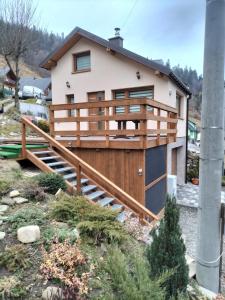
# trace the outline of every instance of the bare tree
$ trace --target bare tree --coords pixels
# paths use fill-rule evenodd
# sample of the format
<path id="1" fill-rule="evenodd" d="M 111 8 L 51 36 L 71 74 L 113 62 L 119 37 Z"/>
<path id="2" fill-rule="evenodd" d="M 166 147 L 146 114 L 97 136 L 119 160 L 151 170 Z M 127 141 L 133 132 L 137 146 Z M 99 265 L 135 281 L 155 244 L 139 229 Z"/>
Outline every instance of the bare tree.
<path id="1" fill-rule="evenodd" d="M 34 20 L 36 9 L 33 0 L 0 0 L 0 52 L 3 56 L 8 66 L 14 74 L 16 78 L 15 95 L 15 105 L 18 106 L 19 100 L 18 91 L 19 93 L 20 66 L 20 63 L 26 54 L 29 49 L 31 45 L 31 33 L 30 29 L 32 28 Z"/>

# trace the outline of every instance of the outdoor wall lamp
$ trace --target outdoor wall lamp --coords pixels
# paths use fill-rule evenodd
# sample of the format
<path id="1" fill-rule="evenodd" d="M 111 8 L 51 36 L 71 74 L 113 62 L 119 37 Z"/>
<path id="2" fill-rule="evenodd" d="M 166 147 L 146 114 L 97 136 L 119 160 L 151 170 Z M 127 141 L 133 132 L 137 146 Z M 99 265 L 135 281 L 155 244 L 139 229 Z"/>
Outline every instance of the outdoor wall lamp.
<path id="1" fill-rule="evenodd" d="M 141 176 L 142 176 L 143 172 L 144 171 L 140 168 L 139 170 L 138 168 L 138 175 Z"/>
<path id="2" fill-rule="evenodd" d="M 138 72 L 137 70 L 136 75 L 138 80 L 141 78 L 139 70 Z"/>
<path id="3" fill-rule="evenodd" d="M 67 80 L 66 84 L 67 88 L 70 88 L 70 84 Z"/>

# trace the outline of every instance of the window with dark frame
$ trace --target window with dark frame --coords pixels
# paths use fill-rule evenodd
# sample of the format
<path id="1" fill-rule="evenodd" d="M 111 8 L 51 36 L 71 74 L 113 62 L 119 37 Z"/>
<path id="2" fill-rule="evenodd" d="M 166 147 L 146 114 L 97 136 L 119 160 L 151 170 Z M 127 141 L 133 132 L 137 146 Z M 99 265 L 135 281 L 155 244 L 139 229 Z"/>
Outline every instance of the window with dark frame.
<path id="1" fill-rule="evenodd" d="M 178 117 L 181 118 L 182 118 L 182 97 L 181 95 L 177 93 L 176 96 L 176 108 L 178 113 Z"/>
<path id="2" fill-rule="evenodd" d="M 86 51 L 81 53 L 73 54 L 73 64 L 74 72 L 80 72 L 89 71 L 91 69 L 90 52 L 91 51 Z"/>
<path id="3" fill-rule="evenodd" d="M 148 87 L 144 88 L 136 88 L 124 90 L 118 90 L 114 91 L 114 98 L 119 100 L 120 99 L 131 98 L 129 99 L 136 98 L 134 99 L 140 98 L 144 98 L 153 99 L 154 97 L 154 88 L 152 87 Z M 138 105 L 131 105 L 130 108 L 130 112 L 132 113 L 136 112 L 140 112 L 140 106 Z M 125 112 L 125 108 L 122 106 L 118 107 L 116 107 L 116 113 L 123 113 Z M 147 109 L 149 112 L 153 111 L 153 108 L 152 107 L 148 105 Z"/>
<path id="4" fill-rule="evenodd" d="M 75 103 L 75 99 L 74 94 L 68 94 L 70 95 L 66 95 L 67 103 L 67 104 L 71 104 Z M 68 110 L 68 117 L 72 117 L 75 116 L 75 111 L 73 110 Z"/>

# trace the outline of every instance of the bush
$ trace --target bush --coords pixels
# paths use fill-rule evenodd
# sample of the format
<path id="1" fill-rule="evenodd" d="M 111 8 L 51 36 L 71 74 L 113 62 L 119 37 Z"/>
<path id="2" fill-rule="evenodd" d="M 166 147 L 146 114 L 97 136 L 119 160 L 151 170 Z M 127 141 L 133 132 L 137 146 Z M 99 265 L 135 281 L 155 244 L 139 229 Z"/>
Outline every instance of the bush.
<path id="1" fill-rule="evenodd" d="M 29 259 L 29 256 L 26 249 L 24 245 L 16 244 L 18 245 L 16 245 L 6 248 L 4 252 L 0 253 L 0 265 L 1 267 L 5 267 L 8 271 L 13 272 L 19 271 L 19 270 L 28 268 L 29 267 L 31 263 Z"/>
<path id="2" fill-rule="evenodd" d="M 191 182 L 192 178 L 199 178 L 199 156 L 197 155 L 191 154 L 193 153 L 188 152 L 188 156 L 187 173 L 187 180 Z"/>
<path id="3" fill-rule="evenodd" d="M 179 225 L 179 210 L 176 204 L 176 199 L 168 197 L 165 207 L 165 217 L 161 221 L 158 229 L 153 230 L 152 234 L 153 240 L 152 244 L 148 247 L 147 251 L 147 255 L 150 265 L 151 274 L 152 278 L 156 278 L 164 273 L 164 272 L 169 271 L 173 272 L 172 276 L 164 283 L 164 287 L 166 288 L 167 298 L 173 297 L 176 299 L 179 292 L 185 293 L 187 288 L 188 280 L 188 267 L 186 263 L 185 257 L 185 253 L 186 249 L 181 235 L 181 231 Z"/>
<path id="4" fill-rule="evenodd" d="M 102 268 L 107 272 L 108 276 L 108 282 L 112 282 L 111 283 L 113 294 L 107 295 L 101 299 L 107 299 L 134 300 L 138 300 L 136 299 L 147 300 L 149 299 L 154 300 L 165 300 L 165 292 L 163 288 L 161 288 L 162 283 L 164 282 L 169 275 L 168 274 L 164 275 L 159 279 L 151 279 L 149 276 L 149 267 L 148 262 L 141 251 L 134 252 L 129 253 L 129 255 L 125 254 L 119 249 L 116 247 L 110 247 L 107 253 L 106 262 L 105 264 L 104 262 Z M 107 278 L 107 277 L 104 273 L 104 277 Z"/>
<path id="5" fill-rule="evenodd" d="M 37 176 L 37 179 L 39 186 L 44 187 L 46 191 L 47 192 L 51 194 L 55 194 L 59 189 L 66 190 L 67 187 L 64 179 L 61 175 L 54 173 L 44 173 Z"/>
<path id="6" fill-rule="evenodd" d="M 21 118 L 21 115 L 19 111 L 16 107 L 14 107 L 10 109 L 6 112 L 6 114 L 8 117 L 8 118 L 19 122 Z"/>
<path id="7" fill-rule="evenodd" d="M 128 237 L 123 227 L 116 219 L 118 213 L 107 208 L 102 207 L 91 203 L 85 198 L 81 196 L 73 197 L 64 194 L 61 199 L 54 204 L 51 214 L 53 218 L 54 218 L 58 221 L 68 222 L 79 229 L 81 237 L 88 237 L 94 239 L 94 242 L 97 244 L 104 241 L 109 242 L 115 241 L 120 242 Z"/>
<path id="8" fill-rule="evenodd" d="M 13 299 L 17 298 L 21 299 L 25 299 L 25 297 L 27 293 L 24 286 L 22 284 L 20 280 L 15 276 L 5 276 L 0 278 L 0 295 L 1 299 Z"/>
<path id="9" fill-rule="evenodd" d="M 90 270 L 87 266 L 87 260 L 77 245 L 71 245 L 66 241 L 63 243 L 58 243 L 52 244 L 51 248 L 49 253 L 43 249 L 43 262 L 40 268 L 42 274 L 45 279 L 50 280 L 54 279 L 60 281 L 63 285 L 68 287 L 76 291 L 76 294 L 79 295 L 87 294 L 88 290 L 88 282 L 90 274 L 89 273 Z"/>
<path id="10" fill-rule="evenodd" d="M 35 181 L 30 181 L 26 184 L 25 185 L 23 193 L 23 196 L 29 200 L 33 201 L 37 201 L 40 202 L 46 200 L 47 196 L 48 196 L 45 192 L 45 188 L 42 187 L 38 185 L 39 184 Z"/>
<path id="11" fill-rule="evenodd" d="M 10 191 L 10 183 L 2 179 L 0 179 L 0 197 L 5 195 L 6 194 Z"/>
<path id="12" fill-rule="evenodd" d="M 67 228 L 62 228 L 48 227 L 43 231 L 42 236 L 44 243 L 45 249 L 48 251 L 53 242 L 57 241 L 61 243 L 65 242 L 66 240 L 72 245 L 75 243 L 77 239 L 77 235 L 75 231 Z"/>
<path id="13" fill-rule="evenodd" d="M 16 211 L 16 213 L 10 216 L 8 220 L 14 230 L 16 230 L 21 227 L 23 226 L 32 225 L 40 225 L 44 224 L 45 220 L 44 221 L 45 218 L 42 210 L 41 210 L 36 207 L 29 207 L 27 208 L 22 208 Z"/>
<path id="14" fill-rule="evenodd" d="M 47 133 L 49 133 L 50 129 L 49 128 L 49 122 L 46 120 L 40 120 L 37 122 L 37 126 L 42 130 Z"/>
<path id="15" fill-rule="evenodd" d="M 95 244 L 99 244 L 102 242 L 106 242 L 110 243 L 112 242 L 116 242 L 120 243 L 127 238 L 127 236 L 122 226 L 119 222 L 108 220 L 104 220 L 106 221 L 88 221 L 80 222 L 77 227 L 79 231 L 81 236 L 84 236 L 89 237 L 94 239 Z"/>

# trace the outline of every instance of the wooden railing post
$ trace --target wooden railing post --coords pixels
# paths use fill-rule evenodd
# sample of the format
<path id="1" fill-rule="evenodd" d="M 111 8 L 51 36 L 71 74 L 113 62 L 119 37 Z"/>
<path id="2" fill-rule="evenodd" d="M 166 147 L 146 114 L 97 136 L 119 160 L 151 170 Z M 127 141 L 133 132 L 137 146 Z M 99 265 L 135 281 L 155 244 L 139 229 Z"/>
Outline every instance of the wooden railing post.
<path id="1" fill-rule="evenodd" d="M 108 149 L 109 145 L 109 107 L 106 107 L 105 114 L 106 118 L 106 122 L 105 124 L 107 133 L 106 134 L 106 146 Z"/>
<path id="2" fill-rule="evenodd" d="M 49 109 L 49 124 L 50 136 L 53 137 L 54 137 L 55 124 L 54 119 L 54 110 L 50 108 Z"/>
<path id="3" fill-rule="evenodd" d="M 157 134 L 157 142 L 156 140 L 158 146 L 160 143 L 160 132 L 159 132 Z M 160 120 L 157 120 L 157 130 L 159 131 L 160 130 Z M 157 108 L 157 116 L 160 117 L 160 108 Z"/>
<path id="4" fill-rule="evenodd" d="M 77 189 L 77 193 L 81 194 L 79 193 L 81 193 L 81 168 L 80 164 L 78 164 L 77 171 L 77 187 L 76 185 Z"/>
<path id="5" fill-rule="evenodd" d="M 146 119 L 144 120 L 140 120 L 140 130 L 145 132 L 146 133 L 141 136 L 141 142 L 142 146 L 140 147 L 145 148 L 147 147 L 147 137 L 148 139 L 147 132 L 147 121 Z M 147 115 L 147 106 L 145 104 L 141 104 L 143 105 L 140 105 L 140 109 L 141 113 Z"/>
<path id="6" fill-rule="evenodd" d="M 80 147 L 80 119 L 79 121 L 80 115 L 80 109 L 78 109 L 76 110 L 77 114 L 77 119 L 78 117 L 77 126 L 77 147 Z"/>
<path id="7" fill-rule="evenodd" d="M 26 125 L 23 121 L 22 123 L 22 156 L 25 160 L 26 156 Z"/>

